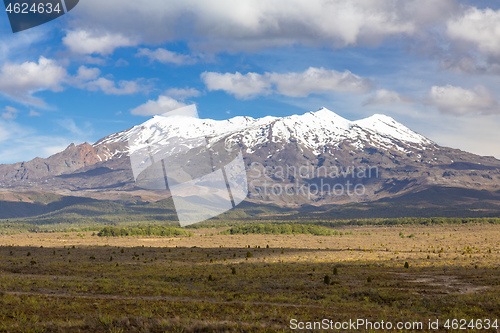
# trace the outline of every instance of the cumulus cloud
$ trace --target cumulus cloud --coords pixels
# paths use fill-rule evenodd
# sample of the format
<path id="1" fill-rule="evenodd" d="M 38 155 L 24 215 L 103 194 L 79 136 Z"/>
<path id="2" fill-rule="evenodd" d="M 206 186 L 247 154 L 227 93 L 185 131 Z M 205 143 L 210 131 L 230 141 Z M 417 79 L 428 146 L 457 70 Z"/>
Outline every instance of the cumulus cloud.
<path id="1" fill-rule="evenodd" d="M 221 90 L 233 95 L 238 98 L 243 99 L 251 98 L 260 95 L 270 94 L 271 84 L 268 76 L 255 73 L 248 73 L 244 75 L 238 72 L 234 73 L 226 73 L 206 72 L 201 75 L 202 79 L 209 91 Z"/>
<path id="2" fill-rule="evenodd" d="M 0 92 L 7 96 L 16 100 L 24 104 L 42 107 L 45 106 L 45 102 L 42 100 L 33 96 L 34 93 L 41 91 L 48 90 L 56 92 L 64 90 L 62 84 L 67 80 L 68 75 L 65 69 L 53 60 L 44 57 L 40 57 L 38 62 L 25 62 L 20 64 L 10 63 L 5 63 L 0 70 Z"/>
<path id="3" fill-rule="evenodd" d="M 142 86 L 136 81 L 121 80 L 117 82 L 103 77 L 97 79 L 89 82 L 86 85 L 87 90 L 92 91 L 101 91 L 108 95 L 128 95 L 137 93 L 144 90 L 146 88 Z"/>
<path id="4" fill-rule="evenodd" d="M 283 95 L 294 97 L 305 97 L 313 93 L 336 92 L 365 93 L 372 89 L 372 84 L 370 80 L 362 78 L 348 71 L 341 72 L 319 68 L 310 67 L 305 71 L 301 73 L 287 73 L 283 74 L 275 73 L 271 73 L 267 74 L 270 80 L 276 87 L 277 92 Z"/>
<path id="5" fill-rule="evenodd" d="M 69 48 L 74 53 L 86 55 L 93 54 L 108 55 L 114 52 L 115 49 L 121 47 L 136 46 L 137 42 L 128 37 L 118 33 L 88 31 L 86 30 L 72 30 L 67 32 L 65 37 L 63 39 L 63 44 Z"/>
<path id="6" fill-rule="evenodd" d="M 455 15 L 446 22 L 445 33 L 446 38 L 442 44 L 446 46 L 446 51 L 441 60 L 441 65 L 444 69 L 458 72 L 478 74 L 500 74 L 500 10 L 484 9 L 479 9 L 475 7 L 468 7 L 459 15 Z"/>
<path id="7" fill-rule="evenodd" d="M 144 91 L 148 89 L 147 85 L 142 84 L 142 79 L 132 80 L 121 80 L 116 82 L 109 78 L 101 77 L 101 71 L 97 68 L 89 68 L 84 66 L 80 66 L 75 75 L 69 75 L 64 67 L 61 66 L 55 61 L 41 56 L 37 62 L 25 62 L 20 64 L 10 63 L 5 63 L 0 69 L 0 93 L 17 101 L 24 104 L 37 107 L 46 107 L 46 103 L 41 99 L 32 95 L 38 92 L 45 91 L 62 92 L 65 86 L 71 86 L 92 91 L 101 91 L 109 95 L 126 95 Z"/>
<path id="8" fill-rule="evenodd" d="M 484 9 L 473 8 L 468 10 L 461 16 L 452 19 L 447 22 L 447 34 L 452 40 L 461 41 L 477 47 L 482 52 L 495 56 L 500 56 L 500 40 L 499 36 L 500 32 L 500 10 L 496 11 L 488 8 Z"/>
<path id="9" fill-rule="evenodd" d="M 150 100 L 144 104 L 141 105 L 131 110 L 131 114 L 136 115 L 148 116 L 155 115 L 159 115 L 186 106 L 184 103 L 165 95 L 161 95 L 157 100 Z"/>
<path id="10" fill-rule="evenodd" d="M 444 86 L 433 86 L 430 91 L 426 103 L 435 106 L 443 113 L 458 115 L 475 114 L 500 114 L 500 110 L 499 105 L 491 92 L 485 86 L 477 86 L 472 90 L 468 90 L 463 88 L 450 85 Z"/>
<path id="11" fill-rule="evenodd" d="M 101 73 L 100 69 L 96 68 L 89 68 L 85 66 L 80 66 L 77 71 L 75 78 L 74 78 L 77 83 L 80 83 L 88 81 L 97 79 L 100 75 Z"/>
<path id="12" fill-rule="evenodd" d="M 348 71 L 341 72 L 320 68 L 309 67 L 306 71 L 299 73 L 292 72 L 288 73 L 267 73 L 263 74 L 253 73 L 242 74 L 238 72 L 234 73 L 223 73 L 207 72 L 203 73 L 201 77 L 206 86 L 209 91 L 221 90 L 233 95 L 238 98 L 245 99 L 267 94 L 274 93 L 292 97 L 305 97 L 311 94 L 319 93 L 334 92 L 365 93 L 372 89 L 372 82 L 368 79 L 362 78 Z"/>
<path id="13" fill-rule="evenodd" d="M 142 48 L 138 50 L 137 56 L 142 57 L 146 57 L 150 59 L 150 61 L 157 61 L 164 64 L 171 63 L 177 65 L 181 65 L 192 64 L 196 62 L 196 59 L 190 56 L 181 54 L 167 50 L 163 48 L 159 48 L 155 50 L 153 50 L 146 48 Z"/>
<path id="14" fill-rule="evenodd" d="M 166 95 L 175 98 L 182 100 L 184 100 L 191 97 L 197 97 L 201 95 L 200 91 L 196 89 L 192 88 L 185 88 L 181 89 L 177 88 L 173 88 L 166 91 Z"/>
<path id="15" fill-rule="evenodd" d="M 71 23 L 78 29 L 98 29 L 132 36 L 144 43 L 161 43 L 182 39 L 189 39 L 199 47 L 212 51 L 231 50 L 246 50 L 295 44 L 316 45 L 326 45 L 337 47 L 378 44 L 388 36 L 414 35 L 419 27 L 443 21 L 457 9 L 456 0 L 409 0 L 405 1 L 345 0 L 280 0 L 266 1 L 244 0 L 235 1 L 227 0 L 189 0 L 170 2 L 159 0 L 149 0 L 147 6 L 135 0 L 89 0 L 79 4 L 79 11 L 72 16 L 78 18 Z"/>
<path id="16" fill-rule="evenodd" d="M 370 96 L 363 104 L 365 106 L 386 105 L 406 103 L 410 103 L 414 101 L 410 98 L 406 97 L 394 91 L 384 90 L 386 89 L 381 89 L 376 91 L 374 95 Z"/>
<path id="17" fill-rule="evenodd" d="M 89 68 L 85 66 L 80 66 L 75 76 L 71 77 L 70 81 L 73 86 L 91 91 L 101 91 L 108 95 L 128 95 L 137 93 L 146 90 L 148 88 L 140 83 L 141 80 L 130 81 L 126 80 L 115 81 L 101 76 L 101 71 L 97 68 Z"/>

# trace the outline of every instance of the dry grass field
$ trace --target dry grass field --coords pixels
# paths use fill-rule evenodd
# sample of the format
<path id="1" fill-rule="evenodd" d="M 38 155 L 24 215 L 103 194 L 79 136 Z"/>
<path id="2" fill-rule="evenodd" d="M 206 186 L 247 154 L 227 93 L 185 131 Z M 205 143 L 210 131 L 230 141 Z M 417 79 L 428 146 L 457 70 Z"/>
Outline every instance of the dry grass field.
<path id="1" fill-rule="evenodd" d="M 355 320 L 427 322 L 438 319 L 442 324 L 448 319 L 500 319 L 500 226 L 470 223 L 462 225 L 416 226 L 375 226 L 347 227 L 338 230 L 346 234 L 333 236 L 291 235 L 219 235 L 224 228 L 193 230 L 193 237 L 99 237 L 92 232 L 70 233 L 35 233 L 0 236 L 0 332 L 289 332 L 292 318 L 304 322 L 326 319 L 337 321 Z M 497 332 L 494 328 L 482 331 Z"/>

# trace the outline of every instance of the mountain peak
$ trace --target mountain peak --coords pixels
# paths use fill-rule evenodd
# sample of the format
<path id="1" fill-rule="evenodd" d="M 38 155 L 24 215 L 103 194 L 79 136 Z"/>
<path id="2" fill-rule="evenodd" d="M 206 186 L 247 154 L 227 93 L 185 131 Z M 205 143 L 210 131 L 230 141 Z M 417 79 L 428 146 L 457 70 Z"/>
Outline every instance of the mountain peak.
<path id="1" fill-rule="evenodd" d="M 330 112 L 334 113 L 334 112 L 325 107 L 322 107 L 320 108 L 316 111 L 311 111 L 310 113 L 322 112 L 323 111 Z"/>
<path id="2" fill-rule="evenodd" d="M 354 149 L 361 149 L 365 146 L 364 142 L 370 137 L 371 143 L 389 149 L 405 150 L 404 146 L 408 144 L 415 144 L 419 147 L 426 145 L 433 145 L 433 142 L 397 122 L 391 117 L 381 114 L 376 114 L 361 120 L 353 121 L 346 119 L 323 106 L 319 110 L 299 115 L 295 115 L 279 118 L 270 116 L 256 119 L 249 117 L 240 116 L 225 120 L 219 120 L 192 118 L 189 122 L 183 117 L 172 116 L 168 117 L 163 115 L 157 116 L 127 131 L 107 137 L 99 141 L 98 144 L 120 142 L 127 143 L 131 134 L 136 131 L 142 131 L 142 135 L 150 137 L 150 143 L 163 142 L 169 138 L 194 138 L 205 137 L 214 142 L 218 140 L 240 140 L 241 144 L 247 147 L 247 152 L 254 152 L 259 146 L 268 142 L 280 143 L 287 142 L 296 142 L 309 149 L 315 154 L 319 154 L 328 146 L 337 146 L 345 140 L 355 142 Z"/>
<path id="3" fill-rule="evenodd" d="M 317 110 L 318 111 L 313 111 L 309 112 L 310 114 L 321 115 L 326 115 L 332 117 L 337 116 L 335 117 L 339 117 L 343 119 L 345 119 L 333 111 L 325 107 L 323 107 Z"/>
<path id="4" fill-rule="evenodd" d="M 420 144 L 433 144 L 433 142 L 421 135 L 411 130 L 402 124 L 398 122 L 391 117 L 386 115 L 380 114 L 375 114 L 371 116 L 354 122 L 352 123 L 364 129 L 366 129 L 375 132 L 379 134 L 390 136 L 397 139 L 408 142 Z"/>
<path id="5" fill-rule="evenodd" d="M 326 108 L 327 107 L 322 107 L 317 111 L 308 113 L 298 117 L 304 117 L 308 115 L 312 115 L 317 118 L 318 118 L 322 121 L 332 122 L 333 123 L 339 127 L 347 129 L 351 127 L 352 123 L 351 121 Z"/>
<path id="6" fill-rule="evenodd" d="M 370 119 L 374 121 L 383 121 L 396 122 L 392 117 L 382 114 L 373 114 L 373 115 L 366 118 L 364 119 Z"/>

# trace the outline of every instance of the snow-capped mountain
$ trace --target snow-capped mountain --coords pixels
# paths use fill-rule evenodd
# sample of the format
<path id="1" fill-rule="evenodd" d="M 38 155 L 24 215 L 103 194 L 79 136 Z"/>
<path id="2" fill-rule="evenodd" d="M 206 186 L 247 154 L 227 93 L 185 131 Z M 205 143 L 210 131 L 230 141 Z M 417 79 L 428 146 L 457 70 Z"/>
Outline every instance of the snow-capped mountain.
<path id="1" fill-rule="evenodd" d="M 328 109 L 323 108 L 315 112 L 281 118 L 267 117 L 256 119 L 249 117 L 238 117 L 220 121 L 179 116 L 156 116 L 144 123 L 126 131 L 109 136 L 97 142 L 95 146 L 123 143 L 127 143 L 133 133 L 140 132 L 149 137 L 149 141 L 152 145 L 163 144 L 171 138 L 179 137 L 186 139 L 207 138 L 211 146 L 223 139 L 228 143 L 240 144 L 246 147 L 245 153 L 252 155 L 260 146 L 269 142 L 286 144 L 292 142 L 311 150 L 318 155 L 325 152 L 325 147 L 335 146 L 345 142 L 350 142 L 356 150 L 362 149 L 368 142 L 383 149 L 394 149 L 404 151 L 410 147 L 414 149 L 422 149 L 435 145 L 432 141 L 400 124 L 390 117 L 383 115 L 374 115 L 368 118 L 356 121 L 350 121 L 341 117 Z M 123 152 L 113 152 L 118 155 Z"/>
<path id="2" fill-rule="evenodd" d="M 247 170 L 249 190 L 248 200 L 260 202 L 274 202 L 293 205 L 309 203 L 342 203 L 356 201 L 369 201 L 415 191 L 431 186 L 453 187 L 495 191 L 500 191 L 500 161 L 492 157 L 483 157 L 450 148 L 442 147 L 385 115 L 376 115 L 352 122 L 325 108 L 314 112 L 281 118 L 267 117 L 256 119 L 249 117 L 237 117 L 221 121 L 181 116 L 156 116 L 130 129 L 107 136 L 92 145 L 86 144 L 68 147 L 65 151 L 45 159 L 36 159 L 28 162 L 0 166 L 0 183 L 4 188 L 23 189 L 43 189 L 57 192 L 66 191 L 90 191 L 94 192 L 119 191 L 133 191 L 137 189 L 129 158 L 134 148 L 129 146 L 129 141 L 138 135 L 155 149 L 173 150 L 164 154 L 172 154 L 181 147 L 194 147 L 193 142 L 206 142 L 205 148 L 212 151 L 213 167 L 226 165 L 234 152 L 242 152 Z M 354 196 L 344 192 L 348 184 L 364 189 Z M 330 191 L 311 191 L 316 185 Z M 181 165 L 191 158 L 176 160 Z M 304 194 L 304 185 L 310 191 Z M 342 193 L 333 189 L 345 189 Z"/>

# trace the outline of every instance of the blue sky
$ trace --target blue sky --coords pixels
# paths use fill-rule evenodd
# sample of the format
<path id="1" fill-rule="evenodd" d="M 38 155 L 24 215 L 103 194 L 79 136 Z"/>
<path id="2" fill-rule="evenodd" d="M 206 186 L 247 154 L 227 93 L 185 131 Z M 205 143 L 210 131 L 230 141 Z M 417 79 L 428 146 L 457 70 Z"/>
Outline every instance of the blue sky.
<path id="1" fill-rule="evenodd" d="M 94 142 L 102 137 L 144 122 L 151 116 L 186 104 L 197 103 L 201 118 L 225 119 L 241 115 L 256 117 L 300 114 L 326 107 L 346 118 L 356 120 L 379 112 L 388 115 L 439 144 L 500 158 L 500 94 L 498 90 L 500 74 L 500 6 L 497 1 L 421 0 L 396 1 L 354 0 L 349 1 L 293 0 L 264 1 L 260 0 L 195 0 L 175 1 L 153 0 L 142 2 L 134 0 L 81 0 L 78 6 L 62 17 L 39 27 L 13 34 L 10 30 L 6 13 L 0 15 L 0 163 L 10 163 L 48 156 L 63 149 L 71 143 Z"/>

